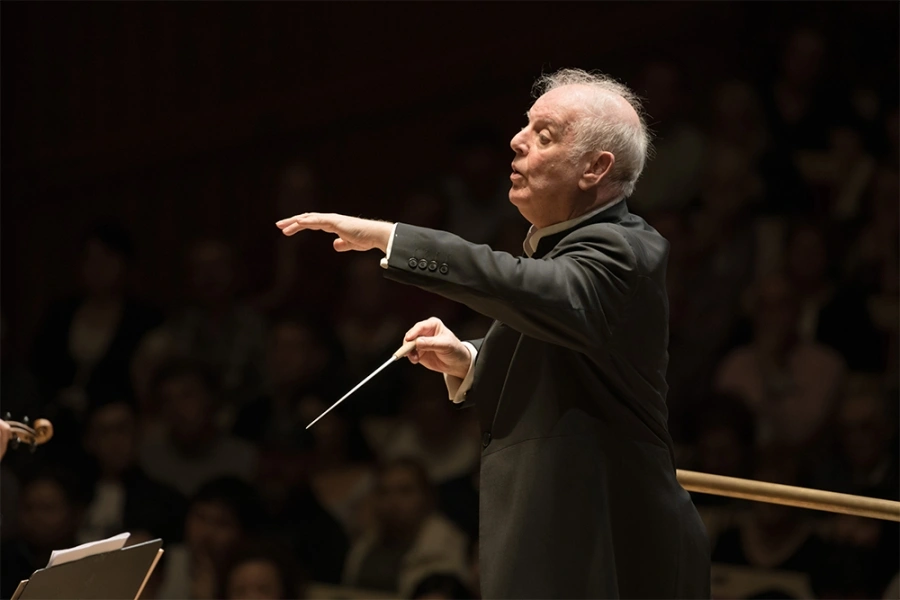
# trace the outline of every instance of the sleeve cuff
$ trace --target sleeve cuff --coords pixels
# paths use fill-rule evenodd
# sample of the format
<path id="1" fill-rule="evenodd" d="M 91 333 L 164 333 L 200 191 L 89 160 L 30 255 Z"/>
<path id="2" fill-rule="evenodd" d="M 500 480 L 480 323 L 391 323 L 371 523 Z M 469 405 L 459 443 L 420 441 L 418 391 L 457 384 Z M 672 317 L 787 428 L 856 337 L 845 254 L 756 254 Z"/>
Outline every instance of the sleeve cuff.
<path id="1" fill-rule="evenodd" d="M 391 233 L 386 250 L 386 254 L 384 258 L 381 259 L 380 264 L 381 268 L 388 269 L 388 262 L 390 258 L 392 249 L 393 241 L 396 235 L 397 223 L 395 223 L 392 228 Z"/>
<path id="2" fill-rule="evenodd" d="M 445 383 L 447 387 L 450 400 L 456 404 L 462 403 L 465 399 L 466 394 L 472 386 L 474 375 L 474 363 L 478 352 L 470 342 L 462 342 L 468 349 L 470 353 L 470 359 L 469 368 L 464 380 L 452 375 L 444 374 Z"/>

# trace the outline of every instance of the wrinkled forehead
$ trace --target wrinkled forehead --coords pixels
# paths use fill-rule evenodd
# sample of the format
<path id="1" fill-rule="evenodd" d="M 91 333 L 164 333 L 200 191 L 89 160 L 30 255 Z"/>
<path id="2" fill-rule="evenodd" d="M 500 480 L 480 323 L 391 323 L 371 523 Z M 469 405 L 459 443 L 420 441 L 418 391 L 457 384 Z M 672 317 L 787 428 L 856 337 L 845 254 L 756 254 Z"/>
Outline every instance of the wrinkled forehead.
<path id="1" fill-rule="evenodd" d="M 566 126 L 576 121 L 587 112 L 591 102 L 591 91 L 579 86 L 563 86 L 549 91 L 537 99 L 526 115 L 530 120 L 544 119 L 552 121 L 560 125 Z"/>

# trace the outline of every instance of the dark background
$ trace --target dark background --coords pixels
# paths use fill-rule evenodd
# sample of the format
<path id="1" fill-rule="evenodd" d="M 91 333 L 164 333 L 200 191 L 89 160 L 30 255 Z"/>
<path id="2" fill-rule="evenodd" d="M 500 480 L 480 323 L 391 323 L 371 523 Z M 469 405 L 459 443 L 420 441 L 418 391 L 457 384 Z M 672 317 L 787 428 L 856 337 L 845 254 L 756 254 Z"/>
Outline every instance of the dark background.
<path id="1" fill-rule="evenodd" d="M 455 200 L 442 195 L 442 180 L 466 177 L 467 158 L 485 156 L 499 183 L 508 176 L 508 140 L 522 126 L 536 76 L 563 67 L 601 69 L 648 97 L 649 122 L 663 144 L 686 127 L 707 141 L 718 137 L 714 98 L 723 84 L 737 79 L 755 92 L 763 117 L 753 125 L 768 138 L 765 154 L 748 168 L 764 181 L 764 190 L 734 214 L 715 210 L 704 190 L 714 176 L 701 169 L 692 198 L 631 207 L 671 239 L 678 280 L 672 284 L 673 322 L 672 427 L 685 467 L 702 467 L 704 419 L 719 402 L 721 362 L 753 337 L 753 315 L 745 299 L 766 269 L 761 260 L 786 248 L 759 233 L 768 224 L 787 235 L 805 224 L 819 229 L 830 289 L 847 292 L 829 318 L 837 334 L 816 337 L 835 351 L 845 374 L 816 440 L 785 451 L 810 474 L 804 483 L 850 482 L 840 489 L 896 498 L 896 429 L 871 435 L 888 440 L 876 462 L 889 465 L 871 487 L 818 473 L 845 464 L 837 406 L 850 395 L 878 395 L 881 422 L 895 421 L 898 354 L 896 322 L 878 315 L 897 313 L 896 222 L 897 187 L 898 4 L 889 2 L 778 3 L 461 3 L 2 3 L 2 232 L 0 236 L 0 298 L 5 372 L 36 381 L 34 397 L 9 383 L 0 402 L 35 416 L 53 416 L 74 428 L 31 457 L 7 459 L 4 466 L 25 492 L 28 472 L 58 464 L 90 472 L 72 457 L 85 452 L 81 438 L 94 406 L 112 402 L 108 392 L 87 391 L 87 407 L 72 411 L 58 399 L 72 376 L 51 370 L 36 341 L 43 330 L 66 338 L 68 323 L 52 319 L 54 303 L 78 295 L 84 238 L 96 223 L 114 221 L 128 231 L 137 250 L 129 272 L 129 295 L 157 312 L 142 334 L 194 305 L 186 256 L 195 240 L 215 237 L 232 250 L 236 303 L 250 306 L 273 333 L 285 310 L 313 315 L 336 334 L 347 355 L 337 389 L 382 360 L 401 339 L 360 351 L 347 347 L 360 324 L 393 318 L 400 334 L 417 320 L 437 313 L 456 329 L 477 333 L 485 324 L 464 310 L 388 286 L 377 300 L 354 258 L 330 254 L 327 236 L 312 234 L 296 242 L 294 276 L 279 274 L 277 219 L 312 209 L 399 221 L 415 213 L 422 196 L 446 210 Z M 816 576 L 844 555 L 822 551 L 785 568 L 809 574 L 819 595 L 880 594 L 896 567 L 896 530 L 885 527 L 854 545 L 844 539 L 873 525 L 854 521 L 823 525 L 817 531 L 834 546 L 853 546 L 856 558 L 876 548 L 886 566 L 874 574 L 861 570 L 822 584 Z M 810 27 L 824 47 L 798 127 L 784 123 L 770 99 L 781 81 L 790 41 Z M 372 420 L 416 421 L 400 398 L 418 393 L 412 368 L 404 365 L 391 383 L 358 400 L 378 407 L 348 409 L 347 425 L 370 433 Z M 834 216 L 846 155 L 866 165 L 851 213 Z M 716 279 L 716 256 L 743 256 L 728 241 L 747 238 L 746 277 Z M 514 251 L 528 224 L 504 219 L 485 242 Z M 693 332 L 718 327 L 702 320 L 703 302 L 683 301 L 693 294 L 723 314 L 723 339 L 694 342 Z M 238 411 L 268 393 L 265 381 L 221 401 Z M 267 435 L 242 433 L 233 412 L 218 424 L 266 451 Z M 111 394 L 139 407 L 137 423 L 149 420 L 131 382 Z M 730 233 L 697 249 L 707 217 Z M 886 258 L 860 259 L 873 226 Z M 369 434 L 366 469 L 387 457 Z M 312 183 L 296 192 L 284 179 L 299 168 Z M 754 433 L 744 449 L 752 458 L 767 454 Z M 769 568 L 744 556 L 722 555 L 720 561 Z M 745 441 L 741 418 L 730 415 L 730 434 Z M 750 420 L 764 428 L 757 408 L 744 398 Z M 342 390 L 316 391 L 327 406 Z M 285 292 L 261 300 L 285 276 Z M 660 87 L 678 108 L 664 111 Z M 301 462 L 316 454 L 302 443 Z M 453 227 L 438 214 L 430 225 Z M 158 534 L 150 525 L 120 524 Z M 86 491 L 84 505 L 96 500 L 96 492 Z M 127 366 L 111 379 L 128 380 Z"/>

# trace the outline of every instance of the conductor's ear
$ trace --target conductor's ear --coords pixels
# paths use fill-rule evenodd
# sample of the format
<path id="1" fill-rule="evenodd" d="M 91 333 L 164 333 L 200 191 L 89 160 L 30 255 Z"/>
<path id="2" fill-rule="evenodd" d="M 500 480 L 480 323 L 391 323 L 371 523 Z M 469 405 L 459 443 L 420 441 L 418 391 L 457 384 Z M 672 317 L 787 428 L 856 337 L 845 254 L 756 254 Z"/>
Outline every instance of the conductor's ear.
<path id="1" fill-rule="evenodd" d="M 601 151 L 589 156 L 586 162 L 585 169 L 579 181 L 579 189 L 586 191 L 597 186 L 610 172 L 615 162 L 615 157 L 611 152 L 605 151 Z"/>

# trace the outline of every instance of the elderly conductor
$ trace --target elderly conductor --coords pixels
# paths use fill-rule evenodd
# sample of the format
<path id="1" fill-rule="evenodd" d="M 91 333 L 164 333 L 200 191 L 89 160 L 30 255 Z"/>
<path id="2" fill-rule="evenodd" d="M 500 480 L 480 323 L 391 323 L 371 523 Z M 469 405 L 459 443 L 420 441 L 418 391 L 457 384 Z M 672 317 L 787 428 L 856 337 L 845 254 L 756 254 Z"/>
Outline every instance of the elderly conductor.
<path id="1" fill-rule="evenodd" d="M 381 249 L 387 278 L 441 294 L 495 320 L 484 339 L 463 343 L 435 317 L 414 325 L 405 338 L 418 340 L 409 360 L 444 374 L 453 403 L 476 406 L 483 445 L 480 494 L 480 553 L 483 595 L 487 598 L 710 598 L 709 551 L 705 530 L 689 496 L 676 480 L 672 442 L 667 429 L 666 385 L 668 304 L 665 283 L 668 244 L 657 232 L 628 210 L 626 202 L 643 168 L 650 140 L 638 101 L 628 88 L 605 76 L 569 69 L 541 77 L 536 86 L 539 96 L 527 114 L 528 124 L 514 136 L 510 199 L 532 226 L 524 242 L 524 256 L 515 257 L 441 231 L 330 214 L 303 214 L 277 222 L 286 236 L 309 228 L 334 233 L 336 251 Z"/>

